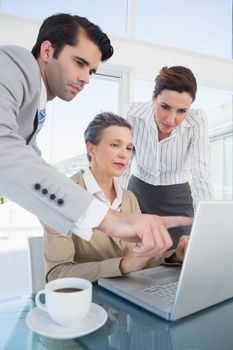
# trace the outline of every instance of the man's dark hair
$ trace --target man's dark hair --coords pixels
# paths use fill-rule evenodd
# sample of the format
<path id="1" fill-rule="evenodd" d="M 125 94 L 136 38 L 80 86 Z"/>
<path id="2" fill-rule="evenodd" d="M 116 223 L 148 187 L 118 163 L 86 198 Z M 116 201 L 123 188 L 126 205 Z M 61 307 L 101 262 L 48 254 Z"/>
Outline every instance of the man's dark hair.
<path id="1" fill-rule="evenodd" d="M 54 49 L 54 58 L 57 58 L 59 54 L 65 45 L 75 46 L 77 43 L 77 39 L 81 28 L 84 31 L 88 39 L 95 43 L 100 50 L 102 54 L 101 61 L 105 61 L 109 59 L 113 54 L 113 48 L 110 41 L 108 37 L 100 28 L 100 27 L 90 22 L 87 18 L 76 15 L 64 14 L 62 13 L 53 15 L 45 19 L 40 28 L 38 35 L 37 40 L 32 50 L 33 56 L 37 59 L 39 56 L 42 43 L 47 40 L 50 41 Z"/>

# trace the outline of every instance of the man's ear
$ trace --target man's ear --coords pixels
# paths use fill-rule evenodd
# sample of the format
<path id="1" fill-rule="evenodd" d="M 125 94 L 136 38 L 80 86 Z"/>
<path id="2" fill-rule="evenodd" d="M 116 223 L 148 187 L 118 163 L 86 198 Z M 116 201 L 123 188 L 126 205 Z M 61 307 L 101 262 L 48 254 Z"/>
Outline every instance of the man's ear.
<path id="1" fill-rule="evenodd" d="M 52 56 L 53 58 L 54 48 L 52 46 L 51 42 L 47 40 L 45 41 L 41 44 L 40 52 L 40 56 L 39 56 L 41 60 L 45 63 L 49 63 L 47 62 L 49 61 Z"/>

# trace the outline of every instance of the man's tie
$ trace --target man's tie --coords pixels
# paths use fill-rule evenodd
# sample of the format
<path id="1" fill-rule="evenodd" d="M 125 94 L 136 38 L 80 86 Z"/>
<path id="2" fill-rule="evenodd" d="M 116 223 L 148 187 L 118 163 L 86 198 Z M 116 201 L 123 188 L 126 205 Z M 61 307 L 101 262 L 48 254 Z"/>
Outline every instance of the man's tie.
<path id="1" fill-rule="evenodd" d="M 41 109 L 38 114 L 38 124 L 36 132 L 37 134 L 40 131 L 44 123 L 46 116 L 46 112 L 45 108 L 43 109 Z"/>

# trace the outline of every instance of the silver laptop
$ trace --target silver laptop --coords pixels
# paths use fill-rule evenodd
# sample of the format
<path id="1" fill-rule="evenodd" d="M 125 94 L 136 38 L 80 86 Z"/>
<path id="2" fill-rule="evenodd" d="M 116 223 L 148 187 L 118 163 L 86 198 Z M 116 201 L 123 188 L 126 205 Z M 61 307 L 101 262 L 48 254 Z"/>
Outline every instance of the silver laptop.
<path id="1" fill-rule="evenodd" d="M 233 297 L 233 201 L 204 201 L 199 203 L 195 216 L 191 232 L 188 246 L 182 268 L 173 266 L 163 266 L 139 271 L 131 273 L 124 277 L 98 279 L 98 284 L 103 287 L 167 320 L 176 320 L 213 305 Z"/>

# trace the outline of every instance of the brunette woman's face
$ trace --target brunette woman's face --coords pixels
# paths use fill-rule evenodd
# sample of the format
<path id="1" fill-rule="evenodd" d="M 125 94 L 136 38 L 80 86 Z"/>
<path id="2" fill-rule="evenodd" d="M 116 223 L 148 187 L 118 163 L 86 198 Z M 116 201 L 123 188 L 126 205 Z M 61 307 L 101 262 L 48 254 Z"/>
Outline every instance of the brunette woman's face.
<path id="1" fill-rule="evenodd" d="M 163 90 L 157 97 L 153 97 L 153 100 L 155 108 L 155 119 L 157 126 L 160 138 L 162 139 L 168 137 L 173 130 L 180 124 L 182 123 L 187 116 L 190 107 L 193 101 L 192 97 L 189 93 L 185 92 L 180 93 L 176 91 L 170 90 Z"/>

